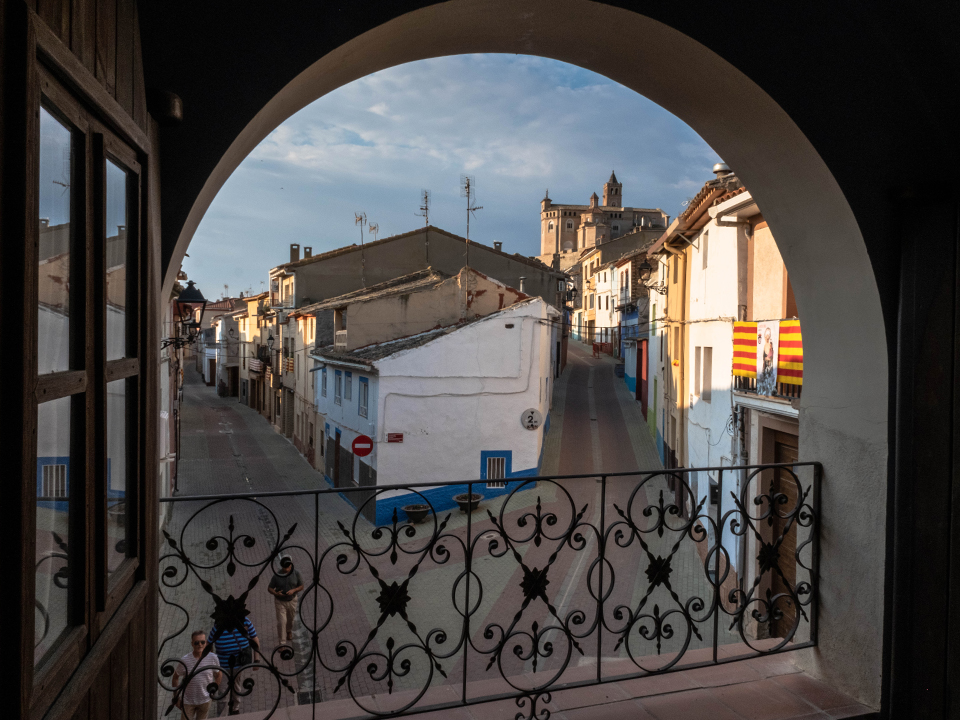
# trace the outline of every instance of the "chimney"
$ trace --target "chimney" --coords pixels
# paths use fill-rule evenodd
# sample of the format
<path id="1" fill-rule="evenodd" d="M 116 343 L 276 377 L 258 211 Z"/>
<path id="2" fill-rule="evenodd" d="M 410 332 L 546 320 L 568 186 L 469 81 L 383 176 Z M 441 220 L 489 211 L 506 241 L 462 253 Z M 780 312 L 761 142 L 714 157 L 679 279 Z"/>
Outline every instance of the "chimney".
<path id="1" fill-rule="evenodd" d="M 521 276 L 519 277 L 520 285 L 520 289 L 519 287 L 520 292 L 524 292 L 525 290 L 524 286 L 524 282 L 527 278 L 525 276 Z"/>
<path id="2" fill-rule="evenodd" d="M 49 227 L 49 218 L 40 218 L 39 220 L 41 229 L 44 229 Z"/>
<path id="3" fill-rule="evenodd" d="M 304 259 L 306 259 L 312 257 L 312 247 L 310 246 L 306 246 L 303 248 L 304 254 Z"/>
<path id="4" fill-rule="evenodd" d="M 712 172 L 719 178 L 732 173 L 729 167 L 726 163 L 717 163 L 712 167 Z"/>
<path id="5" fill-rule="evenodd" d="M 300 248 L 299 244 L 294 243 L 290 245 L 290 262 L 295 262 L 299 261 L 300 257 Z"/>
<path id="6" fill-rule="evenodd" d="M 498 251 L 502 252 L 502 244 L 504 244 L 500 241 L 494 241 L 494 249 Z"/>

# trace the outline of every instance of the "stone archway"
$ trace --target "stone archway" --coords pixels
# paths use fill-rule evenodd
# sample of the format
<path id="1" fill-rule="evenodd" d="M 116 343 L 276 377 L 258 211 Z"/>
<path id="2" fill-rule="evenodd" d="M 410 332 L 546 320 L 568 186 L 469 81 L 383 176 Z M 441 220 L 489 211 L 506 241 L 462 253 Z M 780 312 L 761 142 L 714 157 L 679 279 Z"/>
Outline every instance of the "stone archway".
<path id="1" fill-rule="evenodd" d="M 637 13 L 583 0 L 454 0 L 405 14 L 350 41 L 308 67 L 274 96 L 234 140 L 205 183 L 180 229 L 162 295 L 167 298 L 177 268 L 200 221 L 221 186 L 251 150 L 280 123 L 312 101 L 353 80 L 394 65 L 437 56 L 481 52 L 520 53 L 554 58 L 600 73 L 648 97 L 689 124 L 732 166 L 762 207 L 788 267 L 804 322 L 805 388 L 801 413 L 801 460 L 820 460 L 824 469 L 819 649 L 803 656 L 810 673 L 826 676 L 840 689 L 875 707 L 880 705 L 887 475 L 888 355 L 878 288 L 860 230 L 838 183 L 817 152 L 789 116 L 765 92 L 731 64 L 687 36 Z M 621 38 L 636 38 L 635 42 L 584 42 L 583 27 L 616 27 Z"/>

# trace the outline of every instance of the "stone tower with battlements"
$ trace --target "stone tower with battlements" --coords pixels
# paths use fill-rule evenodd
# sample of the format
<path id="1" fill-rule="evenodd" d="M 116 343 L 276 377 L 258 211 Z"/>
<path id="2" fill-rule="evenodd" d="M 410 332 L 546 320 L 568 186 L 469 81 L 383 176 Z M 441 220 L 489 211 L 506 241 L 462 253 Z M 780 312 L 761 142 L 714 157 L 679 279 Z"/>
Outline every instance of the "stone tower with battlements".
<path id="1" fill-rule="evenodd" d="M 563 270 L 575 264 L 583 250 L 594 247 L 641 228 L 667 227 L 669 217 L 660 209 L 623 206 L 622 186 L 613 171 L 608 181 L 603 185 L 603 203 L 594 191 L 586 205 L 554 204 L 547 193 L 541 203 L 541 253 L 538 258 L 549 266 Z"/>

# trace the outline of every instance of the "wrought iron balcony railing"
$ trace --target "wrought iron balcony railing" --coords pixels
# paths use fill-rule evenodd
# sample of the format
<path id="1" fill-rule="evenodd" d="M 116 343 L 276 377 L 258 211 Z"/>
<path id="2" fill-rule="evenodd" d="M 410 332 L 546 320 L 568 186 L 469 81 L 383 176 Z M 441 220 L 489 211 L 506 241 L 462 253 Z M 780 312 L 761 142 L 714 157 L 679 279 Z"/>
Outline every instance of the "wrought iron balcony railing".
<path id="1" fill-rule="evenodd" d="M 800 398 L 802 394 L 802 385 L 778 382 L 774 396 L 784 399 L 789 399 Z M 734 376 L 734 391 L 757 394 L 757 383 L 756 378 L 738 376 Z"/>
<path id="2" fill-rule="evenodd" d="M 178 694 L 196 676 L 196 663 L 183 663 L 193 629 L 236 631 L 241 645 L 247 642 L 244 618 L 252 620 L 260 647 L 250 658 L 220 656 L 224 676 L 208 688 L 217 702 L 270 718 L 282 705 L 313 704 L 313 716 L 323 717 L 325 702 L 355 703 L 356 712 L 385 717 L 512 698 L 524 718 L 547 718 L 551 692 L 816 646 L 820 467 L 818 462 L 508 480 L 503 490 L 484 481 L 403 486 L 322 488 L 311 491 L 162 498 L 174 505 L 160 562 L 160 657 L 161 713 L 173 711 Z M 302 576 L 292 641 L 274 621 L 274 600 L 266 590 L 284 555 Z M 390 518 L 379 527 L 366 519 L 378 515 Z"/>

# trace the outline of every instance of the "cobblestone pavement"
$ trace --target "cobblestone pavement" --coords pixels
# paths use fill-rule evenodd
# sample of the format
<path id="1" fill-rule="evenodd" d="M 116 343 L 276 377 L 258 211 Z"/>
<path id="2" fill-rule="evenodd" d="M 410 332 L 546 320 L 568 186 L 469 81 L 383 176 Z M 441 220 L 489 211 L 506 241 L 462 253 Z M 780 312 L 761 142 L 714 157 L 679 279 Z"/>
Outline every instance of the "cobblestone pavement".
<path id="1" fill-rule="evenodd" d="M 493 528 L 484 511 L 504 512 L 504 523 L 513 538 L 538 514 L 555 513 L 557 522 L 542 528 L 555 538 L 583 508 L 582 522 L 599 526 L 602 512 L 608 528 L 627 507 L 638 522 L 645 508 L 658 505 L 667 483 L 655 477 L 633 494 L 641 476 L 608 480 L 603 503 L 598 479 L 552 482 L 515 495 L 503 509 L 503 497 L 471 514 L 446 514 L 446 556 L 418 554 L 429 520 L 416 537 L 402 543 L 398 560 L 379 558 L 375 568 L 383 582 L 403 581 L 419 558 L 422 565 L 409 586 L 408 619 L 423 637 L 432 637 L 439 669 L 409 650 L 412 669 L 403 677 L 394 677 L 394 690 L 414 691 L 426 684 L 459 686 L 465 673 L 471 682 L 499 676 L 496 666 L 487 671 L 488 651 L 501 629 L 507 630 L 524 601 L 521 585 L 525 574 L 513 555 L 480 540 L 474 553 L 471 630 L 472 645 L 465 658 L 451 646 L 461 634 L 465 582 L 450 592 L 463 570 L 468 521 L 474 539 Z M 176 503 L 165 530 L 195 562 L 218 567 L 202 573 L 212 592 L 222 598 L 243 593 L 271 548 L 282 538 L 300 572 L 308 573 L 312 559 L 345 540 L 341 522 L 367 550 L 383 549 L 387 545 L 340 495 L 225 501 L 201 511 L 202 503 Z M 189 370 L 182 413 L 181 495 L 318 489 L 327 487 L 323 477 L 263 417 L 231 398 L 221 398 Z M 557 475 L 661 470 L 661 464 L 644 418 L 622 379 L 615 377 L 613 358 L 593 359 L 585 345 L 570 342 L 568 366 L 555 384 L 550 430 L 545 439 L 543 475 Z M 295 674 L 310 658 L 310 635 L 304 625 L 336 608 L 320 636 L 321 655 L 331 668 L 342 664 L 335 651 L 340 640 L 361 648 L 381 616 L 379 583 L 363 561 L 354 569 L 355 554 L 337 565 L 338 548 L 326 556 L 319 572 L 327 595 L 302 597 L 291 659 L 273 658 L 290 689 L 265 670 L 246 673 L 255 681 L 253 693 L 243 699 L 242 711 L 267 713 L 278 697 L 280 706 L 358 696 L 373 696 L 378 708 L 396 707 L 396 695 L 381 701 L 386 685 L 359 668 L 347 686 L 333 693 L 341 675 L 321 669 Z M 669 617 L 673 637 L 661 637 L 660 647 L 633 631 L 631 641 L 616 648 L 616 636 L 587 629 L 595 624 L 596 604 L 587 588 L 598 588 L 597 537 L 585 528 L 582 540 L 572 546 L 546 540 L 541 547 L 529 542 L 518 545 L 519 556 L 529 569 L 550 566 L 547 591 L 556 614 L 534 599 L 516 628 L 557 626 L 557 615 L 581 636 L 580 649 L 564 647 L 565 638 L 554 630 L 554 653 L 535 662 L 504 653 L 502 672 L 518 678 L 536 672 L 558 672 L 569 648 L 571 668 L 627 656 L 628 647 L 649 668 L 663 665 L 688 641 L 686 625 L 679 613 Z M 214 602 L 194 575 L 184 580 L 180 564 L 169 560 L 160 567 L 179 566 L 180 574 L 166 579 L 160 613 L 160 625 L 161 661 L 187 653 L 189 631 L 209 627 Z M 616 604 L 636 609 L 648 587 L 648 559 L 636 541 L 621 549 L 609 538 L 604 588 L 615 573 L 616 583 L 603 608 L 608 626 L 617 627 Z M 662 585 L 646 601 L 644 613 L 667 613 L 694 596 L 710 601 L 710 588 L 694 544 L 687 536 L 674 552 L 669 579 L 674 596 Z M 267 593 L 268 570 L 245 599 L 267 654 L 279 646 L 272 599 Z M 386 653 L 385 638 L 394 637 L 399 645 L 412 639 L 410 626 L 399 616 L 389 616 L 367 648 Z M 652 557 L 667 557 L 680 538 L 669 532 L 644 538 Z M 688 650 L 711 645 L 713 621 L 697 628 L 702 638 L 690 637 Z M 225 551 L 235 539 L 236 571 L 228 574 Z M 166 711 L 171 694 L 161 692 L 159 713 Z M 257 540 L 248 548 L 239 536 L 245 532 Z M 720 642 L 735 642 L 720 624 Z M 208 541 L 214 534 L 222 537 L 214 546 Z"/>

